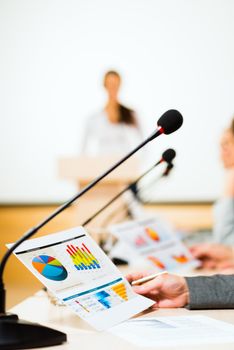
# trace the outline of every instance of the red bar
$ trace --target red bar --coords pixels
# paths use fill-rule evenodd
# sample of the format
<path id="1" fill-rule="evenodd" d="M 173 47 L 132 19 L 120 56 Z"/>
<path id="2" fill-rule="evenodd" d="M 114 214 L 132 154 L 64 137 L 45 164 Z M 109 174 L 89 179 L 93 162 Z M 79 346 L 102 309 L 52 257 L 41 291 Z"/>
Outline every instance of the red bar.
<path id="1" fill-rule="evenodd" d="M 84 243 L 82 244 L 88 252 L 90 254 L 92 254 L 89 249 L 88 249 Z"/>
<path id="2" fill-rule="evenodd" d="M 70 251 L 68 250 L 70 249 L 66 249 L 66 251 L 70 254 L 68 255 L 72 255 Z"/>
<path id="3" fill-rule="evenodd" d="M 70 246 L 72 250 L 72 252 L 73 250 L 75 254 L 77 252 L 77 248 L 79 247 L 75 247 L 71 244 Z"/>
<path id="4" fill-rule="evenodd" d="M 70 246 L 68 244 L 67 249 L 68 253 L 73 256 L 74 255 L 73 251 L 72 251 Z"/>

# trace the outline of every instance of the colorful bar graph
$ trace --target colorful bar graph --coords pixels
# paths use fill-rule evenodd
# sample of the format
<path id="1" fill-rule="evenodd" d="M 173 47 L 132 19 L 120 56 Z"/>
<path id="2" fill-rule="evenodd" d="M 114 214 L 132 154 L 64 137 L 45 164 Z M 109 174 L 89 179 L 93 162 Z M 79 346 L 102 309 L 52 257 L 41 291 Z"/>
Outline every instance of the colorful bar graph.
<path id="1" fill-rule="evenodd" d="M 124 283 L 121 283 L 117 284 L 111 288 L 112 290 L 124 300 L 127 301 L 128 299 L 127 291 L 126 287 Z"/>
<path id="2" fill-rule="evenodd" d="M 67 249 L 66 249 L 71 258 L 73 263 L 77 270 L 84 270 L 97 269 L 101 267 L 98 261 L 84 243 L 83 242 L 80 248 L 71 244 L 67 245 Z"/>
<path id="3" fill-rule="evenodd" d="M 95 294 L 96 299 L 97 297 L 98 302 L 102 304 L 106 309 L 108 309 L 112 307 L 111 303 L 111 299 L 110 299 L 111 297 L 109 293 L 107 291 L 103 290 L 104 291 L 101 291 Z"/>

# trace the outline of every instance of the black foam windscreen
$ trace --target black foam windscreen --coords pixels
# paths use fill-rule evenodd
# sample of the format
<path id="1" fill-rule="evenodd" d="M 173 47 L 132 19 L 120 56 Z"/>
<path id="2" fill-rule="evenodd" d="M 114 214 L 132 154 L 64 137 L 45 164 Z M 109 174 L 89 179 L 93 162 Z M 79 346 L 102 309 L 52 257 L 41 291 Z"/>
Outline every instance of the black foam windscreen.
<path id="1" fill-rule="evenodd" d="M 162 131 L 164 134 L 168 134 L 172 133 L 178 129 L 180 128 L 183 123 L 183 118 L 180 112 L 176 110 L 172 109 L 164 113 L 159 119 L 157 123 L 157 125 L 163 129 Z"/>
<path id="2" fill-rule="evenodd" d="M 162 159 L 168 163 L 171 163 L 174 158 L 175 158 L 176 154 L 175 150 L 173 149 L 167 149 L 167 150 L 163 152 L 162 157 Z"/>

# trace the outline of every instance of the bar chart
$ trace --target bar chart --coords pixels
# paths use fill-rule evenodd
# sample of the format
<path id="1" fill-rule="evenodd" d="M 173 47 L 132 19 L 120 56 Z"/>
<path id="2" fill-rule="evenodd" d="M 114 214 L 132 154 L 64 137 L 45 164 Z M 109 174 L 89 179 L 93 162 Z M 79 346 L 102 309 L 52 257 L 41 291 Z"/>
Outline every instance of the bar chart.
<path id="1" fill-rule="evenodd" d="M 70 256 L 74 265 L 77 270 L 83 270 L 100 269 L 101 267 L 99 262 L 84 243 L 83 242 L 81 246 L 80 247 L 72 245 L 73 244 L 68 245 L 66 250 L 67 252 Z"/>
<path id="2" fill-rule="evenodd" d="M 133 297 L 133 293 L 132 292 L 123 280 L 122 277 L 116 281 L 111 282 L 106 285 L 101 286 L 95 289 L 97 290 L 90 290 L 75 296 L 69 303 L 70 306 L 84 318 L 91 317 L 95 314 L 101 312 L 111 309 L 127 301 Z"/>

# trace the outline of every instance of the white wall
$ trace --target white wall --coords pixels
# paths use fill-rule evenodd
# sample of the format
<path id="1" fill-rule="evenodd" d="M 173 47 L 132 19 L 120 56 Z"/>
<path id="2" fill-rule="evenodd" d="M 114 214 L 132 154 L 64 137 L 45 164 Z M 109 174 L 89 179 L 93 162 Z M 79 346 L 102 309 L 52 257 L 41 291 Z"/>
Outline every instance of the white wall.
<path id="1" fill-rule="evenodd" d="M 169 108 L 179 109 L 184 116 L 184 127 L 172 136 L 163 136 L 147 147 L 148 164 L 152 164 L 167 147 L 174 147 L 177 152 L 176 168 L 172 177 L 155 195 L 156 199 L 195 200 L 209 200 L 219 195 L 222 173 L 218 157 L 218 141 L 221 130 L 227 125 L 234 111 L 233 103 L 234 83 L 234 0 L 115 0 L 0 0 L 0 92 L 1 96 L 0 111 L 1 121 L 0 136 L 0 202 L 49 202 L 66 199 L 75 191 L 74 187 L 57 178 L 57 160 L 58 156 L 78 153 L 86 119 L 91 113 L 102 106 L 105 96 L 101 86 L 101 78 L 104 71 L 113 67 L 123 73 L 124 83 L 121 100 L 137 110 L 146 135 L 151 133 L 159 116 Z"/>

